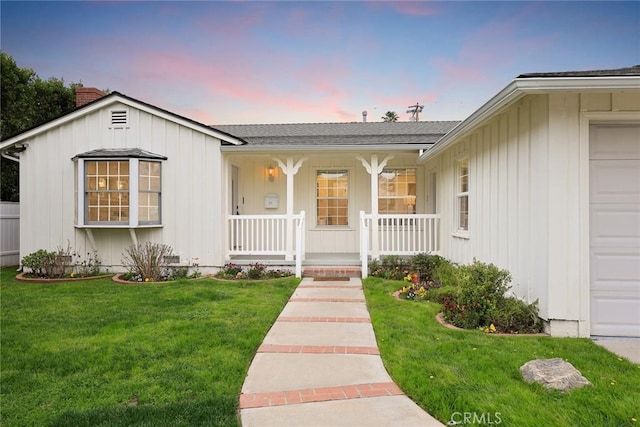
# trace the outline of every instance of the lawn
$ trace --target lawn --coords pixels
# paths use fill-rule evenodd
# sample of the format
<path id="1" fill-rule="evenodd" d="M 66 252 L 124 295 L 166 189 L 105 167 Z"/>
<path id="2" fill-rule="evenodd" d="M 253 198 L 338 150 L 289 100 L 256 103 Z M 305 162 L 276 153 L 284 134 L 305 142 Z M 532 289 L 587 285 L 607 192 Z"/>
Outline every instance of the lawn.
<path id="1" fill-rule="evenodd" d="M 488 336 L 479 331 L 452 331 L 440 325 L 435 319 L 440 305 L 432 303 L 395 300 L 390 294 L 403 284 L 369 277 L 364 286 L 366 298 L 383 361 L 390 374 L 403 391 L 423 408 L 446 424 L 451 421 L 464 422 L 466 416 L 469 424 L 517 426 L 640 426 L 640 367 L 616 356 L 586 339 L 513 336 Z M 519 372 L 519 367 L 531 359 L 560 357 L 572 363 L 594 385 L 566 393 L 546 390 L 542 386 L 524 383 Z"/>
<path id="2" fill-rule="evenodd" d="M 299 280 L 291 278 L 260 282 L 224 282 L 205 279 L 156 285 L 121 286 L 108 279 L 46 285 L 21 283 L 14 280 L 15 272 L 5 268 L 1 273 L 0 384 L 0 425 L 7 426 L 44 425 L 63 426 L 199 426 L 227 426 L 240 425 L 237 415 L 239 394 L 250 363 L 268 330 L 288 300 Z"/>

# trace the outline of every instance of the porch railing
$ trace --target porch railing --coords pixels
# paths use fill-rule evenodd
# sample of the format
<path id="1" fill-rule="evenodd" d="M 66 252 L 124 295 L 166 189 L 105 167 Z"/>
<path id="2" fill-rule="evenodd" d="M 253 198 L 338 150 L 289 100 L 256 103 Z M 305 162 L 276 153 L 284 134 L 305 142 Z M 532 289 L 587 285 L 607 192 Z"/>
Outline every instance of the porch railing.
<path id="1" fill-rule="evenodd" d="M 360 211 L 361 224 L 360 231 L 360 252 L 363 277 L 367 277 L 369 254 L 373 258 L 377 258 L 382 255 L 414 255 L 418 253 L 432 253 L 436 254 L 440 252 L 439 239 L 440 216 L 435 214 L 391 215 L 373 215 Z"/>
<path id="2" fill-rule="evenodd" d="M 304 232 L 305 212 L 301 211 L 298 215 L 289 216 L 285 215 L 228 215 L 229 244 L 228 249 L 228 255 L 282 255 L 295 254 L 296 262 L 296 275 L 301 276 L 301 263 L 304 256 Z M 296 239 L 287 239 L 288 229 L 289 220 L 293 222 L 291 229 Z M 289 241 L 292 245 L 295 240 L 295 248 L 287 246 Z"/>

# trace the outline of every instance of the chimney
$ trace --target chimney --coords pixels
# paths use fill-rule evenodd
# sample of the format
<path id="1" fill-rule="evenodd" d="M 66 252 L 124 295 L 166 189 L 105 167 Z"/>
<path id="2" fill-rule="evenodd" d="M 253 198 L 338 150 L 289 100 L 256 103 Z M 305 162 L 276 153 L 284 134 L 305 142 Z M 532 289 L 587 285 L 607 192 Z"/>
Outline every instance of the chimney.
<path id="1" fill-rule="evenodd" d="M 367 123 L 367 111 L 365 110 L 366 111 L 362 111 L 362 121 L 363 123 Z"/>
<path id="2" fill-rule="evenodd" d="M 76 107 L 82 106 L 96 100 L 106 95 L 106 93 L 96 88 L 90 87 L 76 87 Z"/>

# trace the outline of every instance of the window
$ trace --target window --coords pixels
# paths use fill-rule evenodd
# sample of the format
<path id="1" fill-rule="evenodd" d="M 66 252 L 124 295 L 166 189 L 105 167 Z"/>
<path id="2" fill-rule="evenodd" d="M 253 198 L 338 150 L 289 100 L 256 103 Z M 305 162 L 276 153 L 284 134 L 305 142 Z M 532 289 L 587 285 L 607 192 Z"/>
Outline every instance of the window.
<path id="1" fill-rule="evenodd" d="M 160 201 L 161 189 L 160 162 L 139 161 L 139 194 L 138 198 L 139 214 L 139 223 L 150 224 L 155 224 L 160 223 Z"/>
<path id="2" fill-rule="evenodd" d="M 110 150 L 103 149 L 81 154 L 75 157 L 76 165 L 76 198 L 76 225 L 81 226 L 132 227 L 161 225 L 162 163 L 165 157 L 137 149 Z"/>
<path id="3" fill-rule="evenodd" d="M 85 195 L 87 222 L 98 223 L 128 223 L 129 219 L 129 161 L 85 161 Z"/>
<path id="4" fill-rule="evenodd" d="M 317 170 L 316 183 L 317 191 L 316 195 L 317 201 L 317 225 L 322 226 L 348 226 L 348 170 Z"/>
<path id="5" fill-rule="evenodd" d="M 469 213 L 469 168 L 468 159 L 465 159 L 458 162 L 456 177 L 456 190 L 457 204 L 456 208 L 457 214 L 457 227 L 459 231 L 468 231 Z"/>
<path id="6" fill-rule="evenodd" d="M 384 169 L 379 176 L 378 183 L 378 212 L 381 214 L 416 214 L 416 169 Z"/>

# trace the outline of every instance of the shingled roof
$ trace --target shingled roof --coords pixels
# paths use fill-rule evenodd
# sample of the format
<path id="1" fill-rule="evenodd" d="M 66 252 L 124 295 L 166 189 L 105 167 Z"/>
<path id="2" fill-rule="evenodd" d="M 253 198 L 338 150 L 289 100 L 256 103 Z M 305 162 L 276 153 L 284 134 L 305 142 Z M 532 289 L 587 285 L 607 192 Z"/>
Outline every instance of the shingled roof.
<path id="1" fill-rule="evenodd" d="M 458 121 L 426 121 L 422 122 L 381 122 L 361 123 L 357 122 L 343 123 L 272 124 L 224 125 L 215 125 L 214 128 L 243 139 L 250 145 L 273 146 L 304 146 L 325 145 L 334 146 L 393 145 L 429 145 L 434 143 L 459 123 Z"/>
<path id="2" fill-rule="evenodd" d="M 558 77 L 614 77 L 618 76 L 622 77 L 627 76 L 640 76 L 640 65 L 616 69 L 580 71 L 550 72 L 528 73 L 519 75 L 518 78 L 538 78 L 551 77 L 549 78 Z"/>

